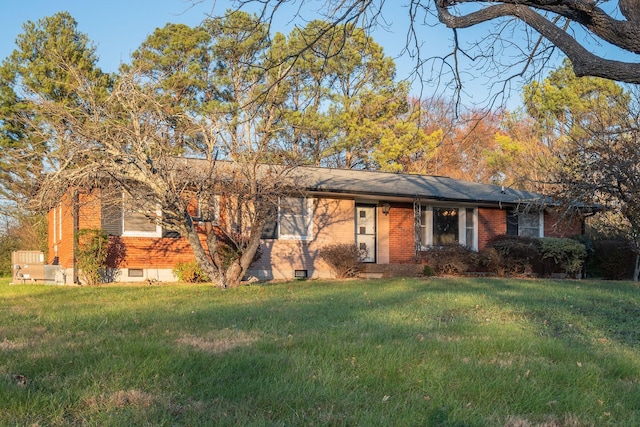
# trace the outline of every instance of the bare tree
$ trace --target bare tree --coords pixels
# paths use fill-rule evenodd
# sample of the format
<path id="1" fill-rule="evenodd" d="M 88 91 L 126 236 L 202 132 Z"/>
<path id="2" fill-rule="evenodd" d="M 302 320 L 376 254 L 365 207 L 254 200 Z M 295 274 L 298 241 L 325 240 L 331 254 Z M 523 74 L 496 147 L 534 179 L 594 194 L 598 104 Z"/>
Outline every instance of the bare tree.
<path id="1" fill-rule="evenodd" d="M 77 32 L 75 22 L 68 14 L 60 14 L 29 26 L 23 39 L 30 41 L 3 64 L 1 75 L 11 77 L 4 80 L 2 104 L 10 113 L 0 118 L 4 131 L 2 163 L 14 166 L 30 159 L 34 170 L 20 175 L 22 185 L 16 201 L 27 200 L 34 211 L 45 211 L 59 202 L 67 192 L 84 193 L 99 198 L 103 208 L 103 220 L 117 209 L 179 234 L 187 239 L 201 268 L 221 287 L 233 286 L 240 282 L 257 255 L 261 233 L 281 195 L 296 191 L 288 175 L 292 168 L 284 163 L 272 168 L 264 165 L 266 159 L 278 157 L 277 132 L 282 113 L 282 77 L 287 68 L 270 67 L 266 27 L 244 12 L 237 12 L 207 21 L 197 29 L 175 24 L 157 30 L 135 54 L 133 63 L 123 68 L 110 84 L 103 84 L 104 75 L 93 67 L 93 50 L 87 48 L 87 37 Z M 55 49 L 60 43 L 59 31 L 71 35 L 68 45 L 77 49 Z M 12 184 L 18 177 L 9 176 L 2 182 Z M 35 49 L 31 47 L 49 44 L 49 48 Z"/>
<path id="2" fill-rule="evenodd" d="M 350 22 L 369 29 L 393 25 L 408 29 L 405 52 L 413 56 L 420 79 L 454 87 L 460 94 L 467 70 L 460 69 L 463 62 L 470 61 L 485 75 L 490 72 L 489 84 L 497 85 L 496 92 L 504 94 L 513 79 L 523 77 L 528 80 L 547 66 L 559 49 L 571 61 L 578 76 L 596 76 L 629 83 L 640 83 L 640 63 L 637 56 L 640 52 L 640 0 L 618 0 L 619 12 L 623 15 L 621 20 L 612 2 L 605 0 L 502 0 L 491 1 L 467 0 L 410 0 L 403 6 L 406 10 L 406 22 L 389 24 L 390 8 L 398 8 L 399 4 L 377 0 L 235 0 L 236 7 L 258 9 L 262 19 L 272 21 L 286 10 L 288 22 L 294 21 L 292 14 L 304 21 L 320 16 L 332 26 Z M 444 55 L 430 51 L 434 43 L 425 41 L 420 37 L 429 27 L 442 23 L 452 29 L 450 53 Z M 481 27 L 485 35 L 467 44 L 462 44 L 459 29 Z M 619 48 L 624 59 L 610 59 L 611 49 Z M 307 48 L 312 47 L 316 40 L 310 39 Z"/>

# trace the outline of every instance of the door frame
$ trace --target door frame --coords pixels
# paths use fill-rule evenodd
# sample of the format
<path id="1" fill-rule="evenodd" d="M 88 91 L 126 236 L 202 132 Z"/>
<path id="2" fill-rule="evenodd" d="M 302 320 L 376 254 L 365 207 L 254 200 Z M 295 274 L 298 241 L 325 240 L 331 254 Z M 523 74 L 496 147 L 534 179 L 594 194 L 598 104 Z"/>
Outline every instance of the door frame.
<path id="1" fill-rule="evenodd" d="M 373 236 L 373 248 L 371 248 L 373 252 L 368 254 L 368 260 L 362 262 L 376 264 L 377 263 L 378 239 L 377 204 L 373 203 L 363 203 L 355 202 L 354 219 L 354 230 L 356 246 L 359 248 L 361 242 L 359 242 L 358 236 Z M 370 210 L 373 214 L 373 233 L 360 233 L 358 222 L 359 216 L 359 209 L 361 208 L 371 209 Z"/>

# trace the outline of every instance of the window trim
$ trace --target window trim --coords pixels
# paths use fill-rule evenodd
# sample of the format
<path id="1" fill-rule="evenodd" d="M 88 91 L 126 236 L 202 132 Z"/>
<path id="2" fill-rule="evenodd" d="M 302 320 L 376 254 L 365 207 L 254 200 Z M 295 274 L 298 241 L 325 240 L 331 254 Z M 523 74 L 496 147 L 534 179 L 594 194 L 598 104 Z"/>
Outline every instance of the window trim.
<path id="1" fill-rule="evenodd" d="M 126 201 L 126 195 L 123 191 L 122 196 L 122 203 L 120 211 L 120 229 L 121 233 L 120 236 L 125 237 L 137 237 L 162 238 L 162 228 L 161 224 L 157 223 L 155 225 L 155 231 L 146 231 L 126 230 L 125 225 L 125 219 L 128 213 L 125 209 Z M 156 215 L 160 218 L 162 217 L 162 210 L 158 207 L 155 211 Z M 133 212 L 137 214 L 139 212 Z"/>
<path id="2" fill-rule="evenodd" d="M 122 234 L 120 235 L 123 237 L 150 237 L 157 238 L 162 237 L 162 226 L 156 222 L 155 227 L 155 231 L 145 231 L 125 230 L 125 217 L 127 213 L 123 209 L 121 219 Z M 162 213 L 160 209 L 156 209 L 156 213 L 160 218 Z"/>
<path id="3" fill-rule="evenodd" d="M 542 210 L 537 212 L 538 216 L 538 226 L 537 228 L 538 232 L 536 238 L 544 238 L 544 211 Z M 521 220 L 523 217 L 523 215 L 532 215 L 532 216 L 536 214 L 536 212 L 522 212 L 517 214 L 518 224 L 518 236 L 523 236 L 522 231 L 525 228 L 529 229 L 533 229 L 533 227 L 523 227 Z"/>
<path id="4" fill-rule="evenodd" d="M 421 209 L 420 228 L 420 249 L 425 250 L 434 247 L 434 230 L 433 223 L 434 219 L 433 208 L 442 208 L 457 209 L 458 213 L 458 240 L 456 243 L 476 251 L 478 250 L 478 206 L 448 205 L 422 205 Z M 467 214 L 467 209 L 473 209 L 473 242 L 470 243 L 466 242 L 467 232 L 466 220 Z"/>
<path id="5" fill-rule="evenodd" d="M 284 240 L 291 240 L 310 241 L 314 239 L 313 232 L 313 197 L 302 197 L 288 196 L 279 199 L 278 208 L 277 239 Z M 281 225 L 283 216 L 282 199 L 284 198 L 297 199 L 301 199 L 305 201 L 305 212 L 301 215 L 294 215 L 294 217 L 306 217 L 306 235 L 288 234 L 283 234 Z"/>

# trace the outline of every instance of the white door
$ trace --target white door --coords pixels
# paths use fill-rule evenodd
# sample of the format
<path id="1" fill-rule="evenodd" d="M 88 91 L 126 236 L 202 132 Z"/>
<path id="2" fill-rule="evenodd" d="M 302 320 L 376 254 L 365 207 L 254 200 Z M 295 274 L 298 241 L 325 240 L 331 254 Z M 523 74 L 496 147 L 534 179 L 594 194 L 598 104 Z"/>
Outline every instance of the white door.
<path id="1" fill-rule="evenodd" d="M 366 255 L 362 261 L 366 262 L 376 263 L 376 206 L 356 206 L 356 244 Z"/>

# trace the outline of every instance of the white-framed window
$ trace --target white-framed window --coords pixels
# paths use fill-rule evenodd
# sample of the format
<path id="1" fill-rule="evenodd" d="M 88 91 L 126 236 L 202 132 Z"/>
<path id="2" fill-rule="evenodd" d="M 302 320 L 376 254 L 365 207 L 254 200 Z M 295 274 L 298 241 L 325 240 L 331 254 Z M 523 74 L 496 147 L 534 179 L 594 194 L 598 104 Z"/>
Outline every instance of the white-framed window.
<path id="1" fill-rule="evenodd" d="M 544 231 L 543 233 L 544 228 L 543 224 L 544 220 L 543 212 L 532 212 L 530 213 L 519 213 L 517 217 L 518 219 L 518 235 L 528 237 L 543 237 Z"/>
<path id="2" fill-rule="evenodd" d="M 122 236 L 137 237 L 162 237 L 162 228 L 159 224 L 150 220 L 147 215 L 152 216 L 161 216 L 160 210 L 150 211 L 146 214 L 135 212 L 128 212 L 123 209 L 122 222 Z"/>
<path id="3" fill-rule="evenodd" d="M 313 239 L 313 199 L 302 197 L 282 197 L 279 201 L 278 212 L 274 216 L 273 221 L 265 226 L 262 235 L 263 239 L 301 240 L 308 241 Z"/>
<path id="4" fill-rule="evenodd" d="M 199 197 L 193 199 L 192 204 L 189 208 L 191 219 L 195 222 L 210 222 L 215 225 L 219 225 L 220 211 L 220 196 L 216 195 L 207 199 Z"/>
<path id="5" fill-rule="evenodd" d="M 127 202 L 127 198 L 124 194 L 120 203 L 115 203 L 103 204 L 102 209 L 102 227 L 108 234 L 117 236 L 138 237 L 162 237 L 162 228 L 158 221 L 154 221 L 148 217 L 160 218 L 162 214 L 160 209 L 149 211 L 147 215 L 140 212 L 125 209 L 131 204 Z"/>
<path id="6" fill-rule="evenodd" d="M 279 203 L 279 218 L 278 235 L 280 239 L 303 240 L 312 240 L 313 236 L 312 216 L 313 206 L 313 199 L 301 197 L 282 197 Z"/>
<path id="7" fill-rule="evenodd" d="M 439 246 L 456 243 L 470 248 L 474 250 L 478 250 L 478 219 L 477 208 L 456 206 L 424 206 L 421 208 L 420 231 L 421 247 L 425 249 L 432 246 Z"/>

